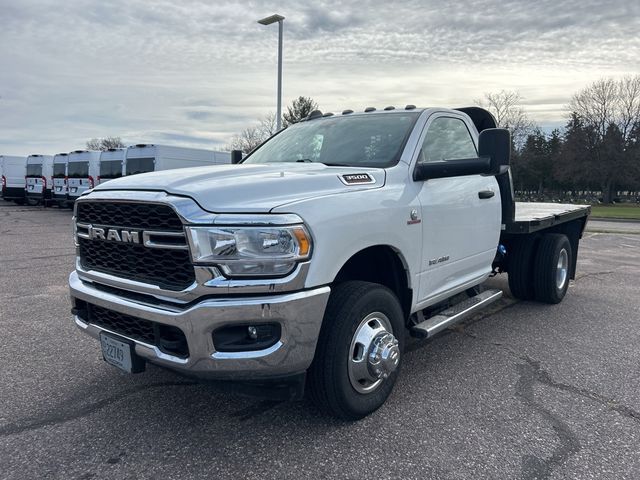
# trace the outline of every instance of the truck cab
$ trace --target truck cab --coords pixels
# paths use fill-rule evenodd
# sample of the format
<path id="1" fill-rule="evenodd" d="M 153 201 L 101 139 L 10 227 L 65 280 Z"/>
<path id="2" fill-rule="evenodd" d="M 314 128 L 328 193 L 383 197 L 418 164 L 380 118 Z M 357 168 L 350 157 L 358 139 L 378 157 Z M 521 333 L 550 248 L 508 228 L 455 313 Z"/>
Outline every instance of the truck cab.
<path id="1" fill-rule="evenodd" d="M 77 150 L 70 153 L 68 157 L 67 175 L 68 181 L 67 180 L 68 191 L 67 200 L 73 202 L 78 198 L 86 191 L 95 187 L 100 168 L 100 151 Z"/>
<path id="2" fill-rule="evenodd" d="M 128 372 L 140 372 L 147 361 L 197 377 L 286 386 L 284 391 L 299 397 L 306 388 L 321 409 L 342 419 L 360 419 L 384 404 L 400 372 L 406 337 L 429 338 L 499 299 L 503 291 L 481 288 L 488 276 L 507 272 L 514 297 L 555 304 L 561 301 L 575 272 L 578 245 L 590 207 L 554 204 L 531 207 L 514 202 L 509 166 L 510 132 L 497 128 L 491 113 L 479 108 L 419 108 L 409 105 L 404 108 L 367 109 L 358 113 L 348 109 L 338 115 L 313 112 L 307 119 L 278 132 L 239 163 L 126 176 L 97 187 L 80 198 L 75 207 L 76 269 L 69 278 L 74 320 L 79 329 L 99 340 L 105 361 Z"/>
<path id="3" fill-rule="evenodd" d="M 27 202 L 33 205 L 40 204 L 46 205 L 50 202 L 53 182 L 53 157 L 49 155 L 34 154 L 27 157 L 27 168 L 25 180 L 25 189 Z"/>

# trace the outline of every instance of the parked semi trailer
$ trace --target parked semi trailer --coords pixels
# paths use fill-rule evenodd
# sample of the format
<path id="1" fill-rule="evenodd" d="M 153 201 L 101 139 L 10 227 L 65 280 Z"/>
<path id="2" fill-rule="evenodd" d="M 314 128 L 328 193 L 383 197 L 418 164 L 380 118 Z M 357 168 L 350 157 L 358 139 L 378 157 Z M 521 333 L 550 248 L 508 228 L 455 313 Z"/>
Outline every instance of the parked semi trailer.
<path id="1" fill-rule="evenodd" d="M 276 134 L 236 165 L 188 169 L 125 177 L 98 187 L 75 202 L 76 269 L 69 278 L 74 319 L 80 330 L 99 340 L 105 361 L 128 372 L 140 372 L 147 361 L 194 376 L 284 386 L 287 394 L 298 398 L 306 387 L 320 408 L 343 419 L 359 419 L 379 408 L 389 396 L 400 373 L 406 336 L 427 339 L 498 300 L 503 291 L 481 288 L 488 276 L 507 272 L 511 293 L 518 298 L 553 304 L 561 302 L 575 273 L 578 247 L 590 210 L 589 206 L 515 203 L 509 167 L 510 139 L 509 131 L 497 128 L 491 113 L 479 108 L 446 109 L 405 107 L 328 116 L 318 112 Z"/>

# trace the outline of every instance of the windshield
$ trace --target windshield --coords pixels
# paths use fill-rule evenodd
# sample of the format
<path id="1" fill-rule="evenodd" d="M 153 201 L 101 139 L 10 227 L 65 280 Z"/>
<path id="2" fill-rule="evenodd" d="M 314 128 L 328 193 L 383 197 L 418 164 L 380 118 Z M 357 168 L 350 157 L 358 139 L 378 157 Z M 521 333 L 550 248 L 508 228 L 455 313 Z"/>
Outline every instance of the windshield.
<path id="1" fill-rule="evenodd" d="M 388 167 L 397 163 L 404 145 L 420 112 L 393 113 L 331 117 L 297 123 L 273 137 L 247 157 L 243 163 L 298 162 L 319 162 L 329 165 L 336 165 L 374 167 Z"/>
<path id="2" fill-rule="evenodd" d="M 40 164 L 28 164 L 27 167 L 27 171 L 26 176 L 31 177 L 41 177 L 42 175 L 42 165 Z"/>
<path id="3" fill-rule="evenodd" d="M 126 161 L 126 175 L 130 175 L 148 172 L 154 171 L 154 158 L 128 158 Z"/>
<path id="4" fill-rule="evenodd" d="M 64 178 L 66 173 L 66 164 L 62 163 L 58 163 L 53 165 L 53 177 L 56 178 Z"/>
<path id="5" fill-rule="evenodd" d="M 89 162 L 87 161 L 85 162 L 82 161 L 78 162 L 68 162 L 68 178 L 88 178 L 89 174 Z"/>
<path id="6" fill-rule="evenodd" d="M 110 179 L 117 178 L 122 176 L 122 161 L 118 160 L 108 161 L 100 161 L 100 177 L 103 179 Z"/>

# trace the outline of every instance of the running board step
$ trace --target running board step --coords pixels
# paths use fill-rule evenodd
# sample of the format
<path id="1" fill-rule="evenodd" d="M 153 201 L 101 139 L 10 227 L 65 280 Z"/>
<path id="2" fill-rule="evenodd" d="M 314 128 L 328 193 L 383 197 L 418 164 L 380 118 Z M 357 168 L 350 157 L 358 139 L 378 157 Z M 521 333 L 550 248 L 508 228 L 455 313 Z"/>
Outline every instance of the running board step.
<path id="1" fill-rule="evenodd" d="M 459 322 L 501 298 L 503 293 L 501 290 L 488 290 L 461 302 L 434 316 L 427 319 L 411 328 L 410 331 L 411 336 L 422 339 L 429 338 L 452 325 Z"/>

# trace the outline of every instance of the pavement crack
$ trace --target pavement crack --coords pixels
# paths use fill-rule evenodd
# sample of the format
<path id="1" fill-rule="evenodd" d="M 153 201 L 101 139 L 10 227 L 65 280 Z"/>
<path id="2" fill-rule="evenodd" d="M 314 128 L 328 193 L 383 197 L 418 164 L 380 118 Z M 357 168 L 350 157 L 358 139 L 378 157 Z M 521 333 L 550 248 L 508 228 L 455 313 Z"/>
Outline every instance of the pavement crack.
<path id="1" fill-rule="evenodd" d="M 232 413 L 229 415 L 236 418 L 240 421 L 243 422 L 251 419 L 255 417 L 259 416 L 283 403 L 283 401 L 277 400 L 273 400 L 265 399 L 249 406 Z"/>
<path id="2" fill-rule="evenodd" d="M 586 389 L 554 380 L 550 374 L 540 366 L 540 362 L 517 352 L 503 343 L 489 340 L 460 328 L 454 332 L 499 348 L 511 355 L 525 362 L 517 365 L 519 377 L 516 387 L 516 395 L 527 405 L 535 410 L 546 420 L 550 423 L 560 441 L 560 445 L 556 449 L 550 458 L 542 459 L 531 455 L 523 457 L 522 478 L 526 480 L 545 479 L 550 477 L 554 468 L 562 464 L 572 455 L 578 452 L 581 448 L 578 438 L 571 430 L 568 425 L 546 407 L 535 400 L 533 387 L 535 383 L 588 399 L 635 422 L 640 423 L 640 412 L 620 403 L 616 400 Z"/>
<path id="3" fill-rule="evenodd" d="M 134 395 L 143 391 L 162 387 L 183 386 L 196 385 L 198 382 L 161 382 L 140 386 L 124 391 L 90 404 L 76 407 L 72 405 L 73 410 L 58 412 L 51 414 L 33 416 L 20 419 L 13 423 L 10 423 L 0 427 L 0 437 L 4 437 L 38 429 L 47 426 L 62 424 L 71 421 L 87 416 L 95 412 L 111 405 L 129 396 Z"/>
<path id="4" fill-rule="evenodd" d="M 640 412 L 618 402 L 614 399 L 607 397 L 583 388 L 576 387 L 576 386 L 555 381 L 548 372 L 540 368 L 540 362 L 535 361 L 527 357 L 520 357 L 529 364 L 536 368 L 537 379 L 541 384 L 566 392 L 581 396 L 600 404 L 606 408 L 634 421 L 640 423 Z"/>
<path id="5" fill-rule="evenodd" d="M 614 271 L 605 271 L 601 272 L 595 272 L 587 273 L 576 276 L 575 280 L 573 281 L 577 281 L 587 277 L 596 277 L 613 274 L 616 272 Z"/>
<path id="6" fill-rule="evenodd" d="M 537 369 L 537 378 L 540 383 L 549 387 L 583 397 L 599 404 L 606 408 L 634 421 L 640 423 L 640 412 L 632 408 L 622 404 L 614 399 L 597 393 L 590 390 L 554 380 L 548 372 L 540 368 L 540 362 L 522 355 L 503 343 L 489 340 L 478 335 L 461 329 L 456 329 L 455 332 L 482 342 L 486 344 L 498 347 L 513 356 L 528 363 Z"/>
<path id="7" fill-rule="evenodd" d="M 516 385 L 516 394 L 522 402 L 537 412 L 552 426 L 559 440 L 559 444 L 552 453 L 551 457 L 543 459 L 532 455 L 525 455 L 522 460 L 522 478 L 526 480 L 541 479 L 546 479 L 550 477 L 555 467 L 562 465 L 566 460 L 579 451 L 581 447 L 578 437 L 560 417 L 535 399 L 534 386 L 536 382 L 546 384 L 550 378 L 548 374 L 540 368 L 540 363 L 524 357 L 519 357 L 526 361 L 516 366 L 520 376 Z"/>

